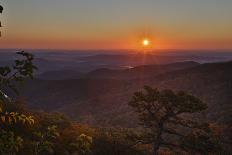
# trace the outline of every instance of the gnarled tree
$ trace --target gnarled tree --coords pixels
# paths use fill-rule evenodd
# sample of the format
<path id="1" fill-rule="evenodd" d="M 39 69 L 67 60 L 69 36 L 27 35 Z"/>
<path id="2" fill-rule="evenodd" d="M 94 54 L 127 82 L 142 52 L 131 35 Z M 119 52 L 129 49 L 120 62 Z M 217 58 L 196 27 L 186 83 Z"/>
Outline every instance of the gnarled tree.
<path id="1" fill-rule="evenodd" d="M 160 91 L 147 86 L 144 87 L 145 91 L 135 92 L 129 104 L 129 105 L 133 107 L 138 114 L 140 123 L 144 128 L 143 136 L 139 136 L 139 140 L 143 143 L 149 144 L 153 144 L 153 155 L 157 155 L 160 148 L 167 148 L 176 151 L 182 151 L 194 153 L 207 153 L 219 150 L 219 146 L 210 129 L 207 123 L 201 123 L 193 119 L 192 115 L 200 112 L 207 109 L 207 105 L 197 98 L 192 95 L 186 93 L 182 91 L 176 93 L 170 90 L 164 90 Z"/>

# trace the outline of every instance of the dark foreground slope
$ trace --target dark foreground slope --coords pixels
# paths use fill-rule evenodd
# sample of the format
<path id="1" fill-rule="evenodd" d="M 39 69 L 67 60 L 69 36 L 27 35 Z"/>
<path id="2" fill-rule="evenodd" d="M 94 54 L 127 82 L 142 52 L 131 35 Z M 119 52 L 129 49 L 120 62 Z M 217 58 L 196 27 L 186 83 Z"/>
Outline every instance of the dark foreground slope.
<path id="1" fill-rule="evenodd" d="M 24 87 L 23 94 L 32 106 L 40 109 L 52 111 L 60 111 L 71 117 L 72 119 L 93 125 L 108 125 L 135 126 L 135 118 L 133 113 L 127 104 L 133 92 L 141 89 L 144 85 L 148 85 L 164 89 L 168 88 L 176 90 L 183 90 L 191 93 L 199 97 L 208 104 L 209 108 L 205 115 L 209 120 L 224 123 L 231 124 L 231 118 L 232 108 L 231 104 L 232 94 L 232 62 L 225 63 L 199 64 L 184 68 L 174 69 L 170 69 L 175 65 L 168 65 L 171 67 L 163 67 L 163 71 L 158 72 L 154 67 L 148 66 L 143 66 L 142 69 L 136 69 L 130 73 L 127 72 L 125 76 L 125 71 L 121 72 L 115 71 L 115 74 L 111 69 L 110 74 L 103 72 L 96 72 L 87 78 L 72 80 L 54 80 L 50 81 L 40 80 L 29 81 L 26 87 Z M 134 78 L 135 74 L 140 76 L 141 72 L 147 75 L 142 78 Z M 116 79 L 108 78 L 117 73 L 119 77 L 126 77 Z"/>

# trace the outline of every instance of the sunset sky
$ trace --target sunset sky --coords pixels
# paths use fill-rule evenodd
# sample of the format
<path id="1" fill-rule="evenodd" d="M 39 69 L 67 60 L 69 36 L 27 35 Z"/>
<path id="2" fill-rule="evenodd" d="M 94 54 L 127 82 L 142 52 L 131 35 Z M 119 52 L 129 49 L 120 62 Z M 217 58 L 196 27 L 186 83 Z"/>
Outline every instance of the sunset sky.
<path id="1" fill-rule="evenodd" d="M 150 39 L 154 49 L 232 49 L 232 0 L 5 0 L 0 2 L 4 7 L 3 13 L 0 18 L 4 27 L 1 29 L 2 33 L 0 40 L 0 48 L 22 48 L 65 49 L 136 49 L 139 45 L 139 41 L 145 37 Z"/>

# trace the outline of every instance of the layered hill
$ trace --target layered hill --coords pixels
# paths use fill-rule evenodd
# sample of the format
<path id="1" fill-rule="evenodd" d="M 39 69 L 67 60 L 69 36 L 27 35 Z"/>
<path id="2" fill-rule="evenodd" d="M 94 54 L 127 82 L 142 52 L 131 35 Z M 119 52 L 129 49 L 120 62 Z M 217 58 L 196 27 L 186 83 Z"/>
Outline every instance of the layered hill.
<path id="1" fill-rule="evenodd" d="M 71 79 L 76 79 L 80 78 L 83 74 L 84 73 L 74 70 L 60 70 L 58 71 L 48 71 L 43 73 L 36 76 L 36 78 L 44 80 L 56 80 Z"/>
<path id="2" fill-rule="evenodd" d="M 187 61 L 185 62 L 180 62 L 168 64 L 158 65 L 159 64 L 151 65 L 144 65 L 131 68 L 123 70 L 115 70 L 104 68 L 106 69 L 98 69 L 87 74 L 86 77 L 97 78 L 117 79 L 126 80 L 135 80 L 147 78 L 156 76 L 160 74 L 171 72 L 176 70 L 180 70 L 193 67 L 198 65 L 200 64 L 192 61 Z"/>
<path id="3" fill-rule="evenodd" d="M 91 72 L 81 79 L 65 80 L 38 80 L 28 81 L 27 85 L 24 87 L 22 95 L 28 100 L 32 107 L 42 109 L 48 111 L 59 111 L 65 113 L 73 119 L 85 123 L 93 125 L 106 126 L 110 125 L 117 126 L 132 126 L 136 125 L 134 114 L 127 104 L 134 91 L 141 90 L 144 85 L 148 85 L 162 89 L 184 90 L 197 96 L 207 103 L 209 107 L 205 115 L 208 120 L 223 123 L 231 124 L 231 118 L 232 81 L 232 62 L 220 63 L 199 64 L 192 62 L 184 62 L 165 65 L 150 65 L 137 67 L 132 69 L 120 70 L 110 70 L 104 69 Z"/>

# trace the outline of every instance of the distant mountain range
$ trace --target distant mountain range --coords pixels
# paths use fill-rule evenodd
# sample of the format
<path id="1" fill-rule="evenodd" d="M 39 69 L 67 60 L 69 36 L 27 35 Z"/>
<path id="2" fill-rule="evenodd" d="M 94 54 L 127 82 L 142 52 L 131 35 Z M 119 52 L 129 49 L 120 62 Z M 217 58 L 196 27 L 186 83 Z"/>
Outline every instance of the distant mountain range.
<path id="1" fill-rule="evenodd" d="M 35 58 L 34 63 L 39 69 L 36 74 L 41 74 L 46 72 L 55 71 L 61 71 L 65 70 L 67 71 L 72 70 L 76 72 L 82 72 L 86 73 L 100 68 L 117 69 L 123 69 L 130 68 L 143 65 L 164 64 L 187 61 L 194 61 L 200 63 L 204 63 L 224 61 L 232 60 L 232 52 L 228 50 L 228 51 L 199 51 L 167 50 L 156 50 L 150 53 L 144 54 L 137 51 L 130 51 L 124 50 L 114 51 L 110 50 L 90 51 L 62 51 L 40 50 L 25 50 L 34 54 Z M 14 52 L 19 50 L 0 50 L 0 65 L 8 65 L 12 63 L 14 59 L 19 58 Z"/>
<path id="2" fill-rule="evenodd" d="M 223 123 L 231 124 L 232 104 L 231 105 L 232 93 L 232 62 L 212 63 L 201 64 L 191 61 L 184 62 L 161 65 L 146 65 L 140 66 L 130 69 L 119 70 L 107 69 L 98 69 L 88 73 L 84 73 L 69 71 L 58 71 L 45 73 L 38 76 L 41 79 L 37 79 L 28 81 L 26 86 L 22 90 L 22 94 L 27 100 L 31 107 L 48 111 L 59 111 L 65 113 L 74 120 L 93 125 L 106 126 L 123 126 L 130 127 L 136 125 L 134 114 L 127 104 L 134 91 L 141 90 L 144 85 L 148 85 L 162 89 L 184 90 L 197 96 L 207 103 L 209 107 L 207 111 L 204 115 L 208 120 Z"/>

